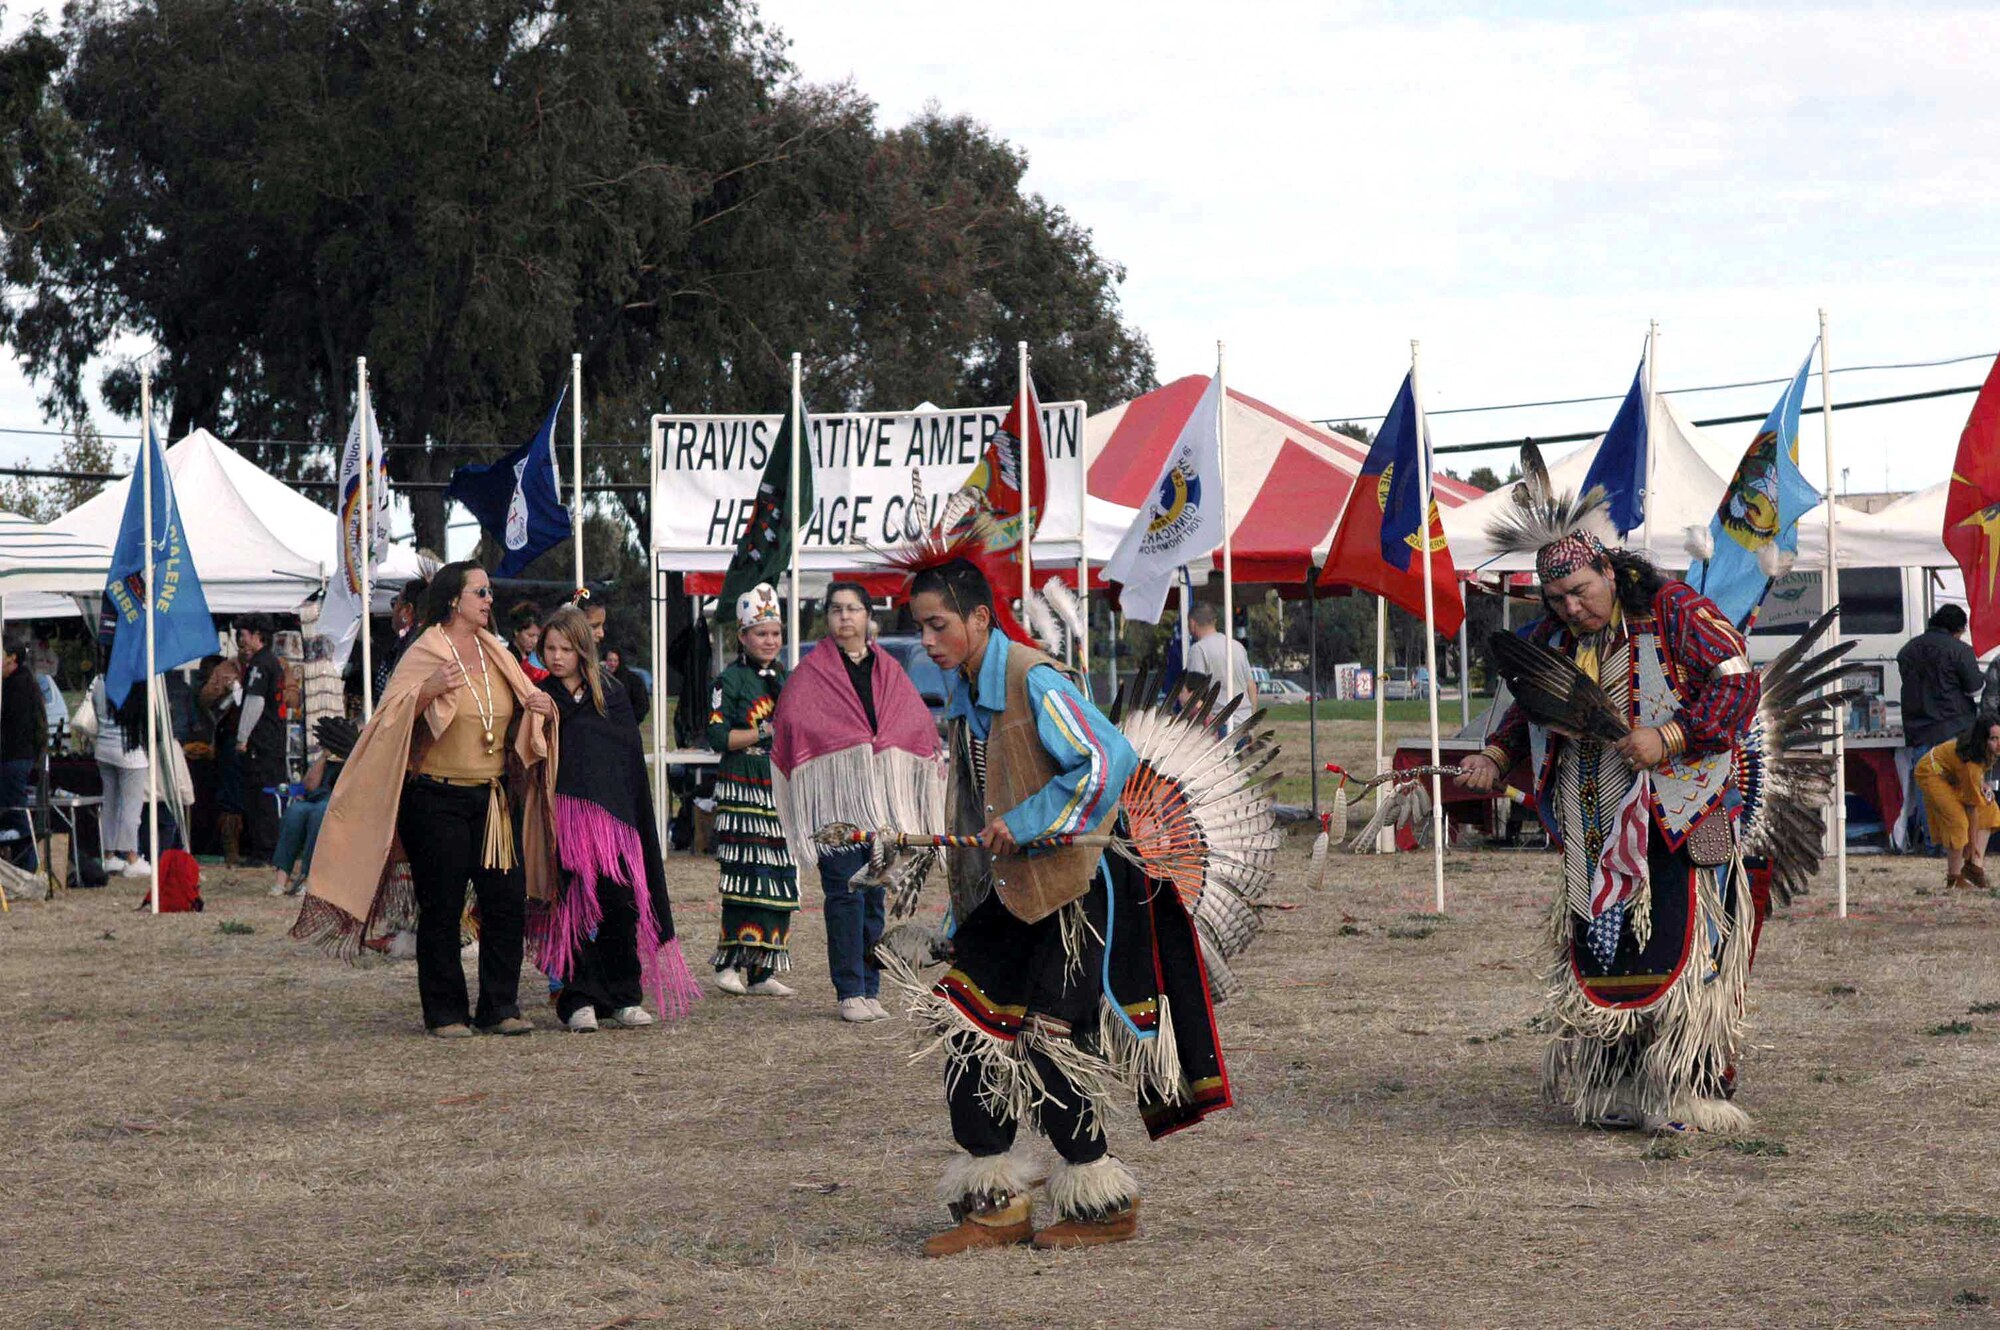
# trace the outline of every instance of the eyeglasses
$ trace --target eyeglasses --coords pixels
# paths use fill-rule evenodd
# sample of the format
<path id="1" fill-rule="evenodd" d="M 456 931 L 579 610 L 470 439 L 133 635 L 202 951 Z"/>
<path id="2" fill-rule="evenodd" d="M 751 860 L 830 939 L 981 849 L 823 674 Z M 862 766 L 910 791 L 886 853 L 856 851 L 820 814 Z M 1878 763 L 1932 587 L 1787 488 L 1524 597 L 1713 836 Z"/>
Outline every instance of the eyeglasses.
<path id="1" fill-rule="evenodd" d="M 482 599 L 488 600 L 492 600 L 492 589 L 489 585 L 471 589 L 471 594 L 475 595 Z"/>

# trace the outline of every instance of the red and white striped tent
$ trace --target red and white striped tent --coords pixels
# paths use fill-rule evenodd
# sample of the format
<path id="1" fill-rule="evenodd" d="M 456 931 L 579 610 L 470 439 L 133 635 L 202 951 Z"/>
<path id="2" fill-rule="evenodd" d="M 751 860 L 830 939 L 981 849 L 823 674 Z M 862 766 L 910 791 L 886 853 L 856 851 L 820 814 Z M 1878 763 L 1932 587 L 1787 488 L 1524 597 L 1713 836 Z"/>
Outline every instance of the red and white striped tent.
<path id="1" fill-rule="evenodd" d="M 1318 551 L 1323 553 L 1368 451 L 1365 443 L 1325 430 L 1232 388 L 1225 404 L 1232 556 L 1237 583 L 1303 585 Z M 1086 508 L 1087 548 L 1093 564 L 1107 560 L 1143 505 L 1167 455 L 1210 380 L 1207 375 L 1191 375 L 1087 419 L 1085 426 L 1089 497 Z M 1439 505 L 1454 508 L 1480 496 L 1481 490 L 1441 477 L 1435 484 Z M 1217 550 L 1210 563 L 1219 572 L 1223 558 Z"/>

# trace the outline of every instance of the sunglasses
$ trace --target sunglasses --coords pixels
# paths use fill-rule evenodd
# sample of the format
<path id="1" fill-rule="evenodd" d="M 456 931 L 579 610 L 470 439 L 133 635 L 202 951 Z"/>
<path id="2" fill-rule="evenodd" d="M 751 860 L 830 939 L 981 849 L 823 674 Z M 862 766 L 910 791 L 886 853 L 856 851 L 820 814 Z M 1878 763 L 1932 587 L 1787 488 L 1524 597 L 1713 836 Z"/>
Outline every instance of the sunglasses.
<path id="1" fill-rule="evenodd" d="M 472 594 L 482 599 L 491 601 L 492 597 L 492 590 L 490 586 L 484 586 L 470 589 Z"/>

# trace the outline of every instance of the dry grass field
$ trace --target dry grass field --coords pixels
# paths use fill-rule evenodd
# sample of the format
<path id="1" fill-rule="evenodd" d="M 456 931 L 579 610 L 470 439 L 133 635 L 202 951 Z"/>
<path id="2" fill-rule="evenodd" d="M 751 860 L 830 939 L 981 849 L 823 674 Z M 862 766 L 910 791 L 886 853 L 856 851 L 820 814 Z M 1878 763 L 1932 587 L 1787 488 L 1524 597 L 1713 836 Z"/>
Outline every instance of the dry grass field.
<path id="1" fill-rule="evenodd" d="M 1339 858 L 1325 892 L 1306 891 L 1303 836 L 1291 848 L 1265 935 L 1238 967 L 1251 990 L 1220 1012 L 1238 1106 L 1197 1129 L 1151 1145 L 1130 1116 L 1114 1124 L 1115 1146 L 1147 1186 L 1140 1240 L 1122 1247 L 1046 1256 L 1021 1249 L 925 1263 L 914 1249 L 943 1218 L 932 1183 L 950 1153 L 935 1062 L 909 1067 L 901 1022 L 845 1027 L 835 1019 L 817 910 L 800 916 L 796 999 L 708 999 L 678 1028 L 442 1043 L 421 1038 L 411 965 L 340 966 L 285 939 L 292 904 L 263 896 L 263 875 L 209 873 L 207 914 L 154 919 L 131 911 L 134 887 L 77 893 L 0 918 L 0 991 L 14 1017 L 0 1028 L 0 1327 L 121 1327 L 1084 1326 L 1842 1326 L 1991 1324 L 2000 1301 L 2000 899 L 1919 893 L 1942 875 L 1931 860 L 1856 859 L 1853 918 L 1832 918 L 1829 886 L 1768 928 L 1752 988 L 1755 1023 L 1741 1098 L 1760 1123 L 1751 1141 L 1595 1133 L 1564 1124 L 1538 1103 L 1537 942 L 1554 875 L 1544 855 L 1494 850 L 1451 854 L 1449 914 L 1428 917 L 1429 856 Z M 704 959 L 715 923 L 712 863 L 678 858 L 672 865 L 690 959 Z M 1331 726 L 1333 756 L 1363 767 L 1366 725 Z"/>

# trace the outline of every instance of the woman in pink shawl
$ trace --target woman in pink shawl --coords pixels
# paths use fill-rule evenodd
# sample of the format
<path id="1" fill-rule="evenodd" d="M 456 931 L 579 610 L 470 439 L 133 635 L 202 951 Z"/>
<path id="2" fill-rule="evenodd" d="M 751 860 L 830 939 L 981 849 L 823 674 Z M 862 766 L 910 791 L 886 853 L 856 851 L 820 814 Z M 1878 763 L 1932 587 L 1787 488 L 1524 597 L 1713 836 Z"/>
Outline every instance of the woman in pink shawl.
<path id="1" fill-rule="evenodd" d="M 772 753 L 774 802 L 800 868 L 817 859 L 824 892 L 829 967 L 842 1020 L 859 1023 L 888 1017 L 879 1000 L 879 969 L 867 961 L 885 926 L 884 887 L 851 881 L 869 862 L 866 845 L 825 850 L 810 839 L 819 826 L 839 820 L 872 829 L 890 825 L 913 832 L 942 826 L 944 780 L 936 727 L 924 702 L 902 667 L 870 639 L 867 594 L 857 582 L 832 582 L 825 603 L 829 632 L 791 674 L 775 714 Z"/>

